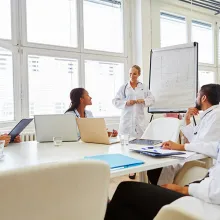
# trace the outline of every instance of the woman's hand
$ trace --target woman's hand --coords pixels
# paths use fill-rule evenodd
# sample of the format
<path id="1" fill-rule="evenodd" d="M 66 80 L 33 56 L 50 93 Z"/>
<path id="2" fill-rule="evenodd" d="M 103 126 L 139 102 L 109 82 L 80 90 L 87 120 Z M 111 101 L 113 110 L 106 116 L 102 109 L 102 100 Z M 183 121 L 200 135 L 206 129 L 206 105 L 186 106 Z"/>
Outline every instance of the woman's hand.
<path id="1" fill-rule="evenodd" d="M 139 99 L 135 102 L 138 104 L 145 104 L 145 100 L 143 99 Z"/>
<path id="2" fill-rule="evenodd" d="M 117 131 L 113 129 L 113 131 L 112 132 L 108 132 L 108 136 L 111 137 L 115 137 L 119 134 L 118 133 Z"/>
<path id="3" fill-rule="evenodd" d="M 128 100 L 126 103 L 127 106 L 131 106 L 135 104 L 136 104 L 136 100 Z"/>
<path id="4" fill-rule="evenodd" d="M 11 136 L 7 134 L 2 134 L 4 135 L 0 135 L 0 140 L 4 140 L 5 142 L 5 146 L 6 146 L 10 143 L 11 137 Z"/>
<path id="5" fill-rule="evenodd" d="M 19 135 L 15 137 L 14 142 L 15 143 L 20 143 L 21 141 L 21 139 Z"/>

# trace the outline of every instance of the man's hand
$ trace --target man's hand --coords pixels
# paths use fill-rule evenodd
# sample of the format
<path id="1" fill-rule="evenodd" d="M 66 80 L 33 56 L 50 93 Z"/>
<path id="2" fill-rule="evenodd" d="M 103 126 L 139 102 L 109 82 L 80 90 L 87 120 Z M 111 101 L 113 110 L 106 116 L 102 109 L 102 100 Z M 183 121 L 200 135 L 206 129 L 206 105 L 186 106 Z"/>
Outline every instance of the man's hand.
<path id="1" fill-rule="evenodd" d="M 182 187 L 175 184 L 164 184 L 166 185 L 162 185 L 161 187 L 174 191 L 175 191 L 182 194 L 187 195 L 189 195 L 188 188 L 189 187 Z"/>
<path id="2" fill-rule="evenodd" d="M 190 123 L 190 119 L 191 117 L 199 114 L 199 110 L 197 108 L 193 107 L 192 108 L 188 108 L 187 112 L 185 116 L 185 120 L 188 125 Z"/>
<path id="3" fill-rule="evenodd" d="M 130 100 L 126 102 L 127 107 L 128 106 L 131 106 L 135 104 L 136 104 L 136 100 Z"/>
<path id="4" fill-rule="evenodd" d="M 145 103 L 144 99 L 138 99 L 137 102 L 137 104 L 145 104 Z"/>
<path id="5" fill-rule="evenodd" d="M 5 145 L 6 147 L 9 143 L 11 139 L 11 136 L 7 134 L 3 134 L 5 135 L 0 135 L 0 140 L 5 140 Z"/>
<path id="6" fill-rule="evenodd" d="M 176 150 L 184 151 L 185 149 L 183 144 L 179 144 L 171 141 L 167 141 L 162 143 L 162 147 L 163 149 Z"/>

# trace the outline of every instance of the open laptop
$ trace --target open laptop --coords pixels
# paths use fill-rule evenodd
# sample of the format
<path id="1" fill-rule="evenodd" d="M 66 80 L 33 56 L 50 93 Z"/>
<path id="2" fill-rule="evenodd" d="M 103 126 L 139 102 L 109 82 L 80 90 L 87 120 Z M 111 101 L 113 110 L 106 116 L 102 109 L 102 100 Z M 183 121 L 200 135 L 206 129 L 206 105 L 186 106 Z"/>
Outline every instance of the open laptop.
<path id="1" fill-rule="evenodd" d="M 34 118 L 36 134 L 36 140 L 39 142 L 49 142 L 53 141 L 53 137 L 62 137 L 62 141 L 68 141 L 70 142 L 74 141 L 78 141 L 78 135 L 76 121 L 75 115 L 69 114 L 58 114 L 56 115 L 35 115 Z"/>
<path id="2" fill-rule="evenodd" d="M 109 138 L 108 135 L 104 118 L 76 118 L 78 126 L 80 132 L 81 140 L 85 142 L 91 143 L 106 144 L 111 144 L 120 142 L 118 138 L 117 137 L 113 138 Z"/>

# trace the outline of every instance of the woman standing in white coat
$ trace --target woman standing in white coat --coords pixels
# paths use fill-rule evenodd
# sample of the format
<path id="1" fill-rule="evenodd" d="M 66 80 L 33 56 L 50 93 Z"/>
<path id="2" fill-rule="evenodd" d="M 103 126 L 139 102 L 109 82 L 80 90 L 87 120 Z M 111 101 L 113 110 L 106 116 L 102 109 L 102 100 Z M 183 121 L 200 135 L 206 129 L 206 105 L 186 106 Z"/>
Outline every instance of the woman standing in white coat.
<path id="1" fill-rule="evenodd" d="M 127 83 L 121 86 L 114 99 L 113 100 L 113 105 L 118 108 L 122 110 L 120 121 L 119 130 L 119 134 L 128 134 L 132 137 L 140 138 L 143 134 L 146 127 L 145 119 L 144 108 L 152 105 L 155 101 L 153 96 L 146 86 L 142 83 L 138 81 L 138 79 L 141 73 L 141 69 L 138 65 L 133 65 L 130 70 L 130 81 Z"/>

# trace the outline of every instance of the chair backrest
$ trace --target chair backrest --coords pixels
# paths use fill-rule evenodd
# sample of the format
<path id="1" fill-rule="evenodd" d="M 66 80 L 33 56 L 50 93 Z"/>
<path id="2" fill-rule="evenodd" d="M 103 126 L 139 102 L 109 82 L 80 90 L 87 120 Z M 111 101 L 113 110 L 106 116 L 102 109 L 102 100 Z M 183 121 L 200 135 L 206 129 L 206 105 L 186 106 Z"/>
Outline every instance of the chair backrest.
<path id="1" fill-rule="evenodd" d="M 2 220 L 10 220 L 14 219 L 19 220 L 71 220 L 75 219 L 80 220 L 103 220 L 105 214 L 108 197 L 108 191 L 110 176 L 109 166 L 102 162 L 97 162 L 87 160 L 89 161 L 82 161 L 66 163 L 52 163 L 0 173 L 0 215 Z"/>
<path id="2" fill-rule="evenodd" d="M 146 139 L 150 139 L 161 140 L 165 141 L 169 140 L 177 142 L 179 138 L 180 126 L 180 120 L 176 118 L 172 118 L 165 117 L 161 118 L 160 118 L 152 120 L 151 123 L 149 123 L 144 133 L 141 138 Z"/>
<path id="3" fill-rule="evenodd" d="M 185 212 L 186 211 L 180 208 L 182 207 L 178 207 L 170 205 L 167 205 L 163 207 L 162 208 L 154 219 L 155 220 L 169 220 L 173 219 L 178 220 L 201 220 L 201 218 L 200 217 L 195 215 L 191 213 Z"/>
<path id="4" fill-rule="evenodd" d="M 208 171 L 209 170 L 205 168 L 205 164 L 199 161 L 192 161 L 185 163 L 178 173 L 176 175 L 174 180 L 174 184 L 176 184 L 182 186 L 188 185 L 188 184 L 193 182 L 197 180 L 199 180 L 203 178 L 207 175 Z"/>

